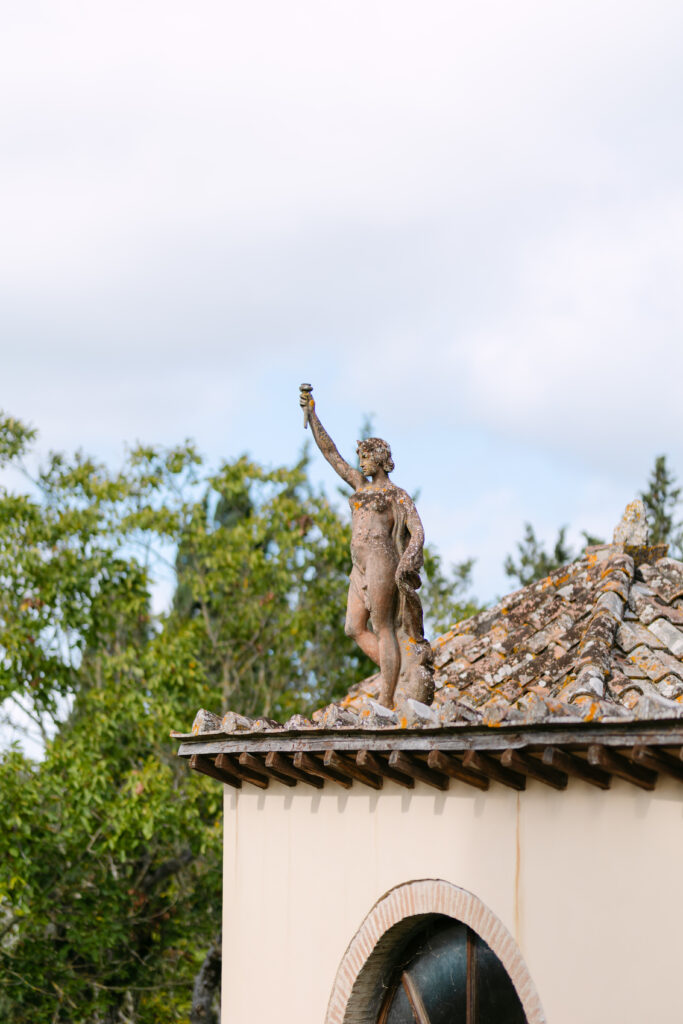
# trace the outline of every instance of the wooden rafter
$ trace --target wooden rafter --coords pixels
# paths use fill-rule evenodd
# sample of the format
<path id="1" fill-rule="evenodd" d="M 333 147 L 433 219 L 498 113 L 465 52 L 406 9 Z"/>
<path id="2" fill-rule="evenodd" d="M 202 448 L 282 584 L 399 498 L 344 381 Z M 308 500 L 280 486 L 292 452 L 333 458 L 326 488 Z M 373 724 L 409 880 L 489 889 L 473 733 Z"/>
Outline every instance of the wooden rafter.
<path id="1" fill-rule="evenodd" d="M 617 752 L 608 750 L 603 746 L 596 744 L 588 748 L 587 757 L 590 764 L 627 781 L 640 788 L 653 791 L 657 778 L 657 772 L 629 760 Z"/>
<path id="2" fill-rule="evenodd" d="M 353 781 L 349 776 L 319 761 L 316 756 L 300 752 L 294 755 L 293 760 L 294 767 L 311 775 L 317 776 L 325 780 L 330 780 L 347 789 L 351 788 Z"/>
<path id="3" fill-rule="evenodd" d="M 461 760 L 452 755 L 435 750 L 429 753 L 427 759 L 428 766 L 451 778 L 461 781 L 481 790 L 487 790 L 489 786 L 489 778 L 474 769 L 465 767 Z"/>

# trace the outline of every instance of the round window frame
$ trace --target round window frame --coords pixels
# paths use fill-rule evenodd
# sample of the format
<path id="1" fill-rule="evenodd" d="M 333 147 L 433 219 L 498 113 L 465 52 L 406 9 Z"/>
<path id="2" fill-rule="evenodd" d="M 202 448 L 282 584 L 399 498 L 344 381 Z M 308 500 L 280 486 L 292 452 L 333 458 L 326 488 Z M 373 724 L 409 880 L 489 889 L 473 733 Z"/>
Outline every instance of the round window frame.
<path id="1" fill-rule="evenodd" d="M 375 1024 L 382 994 L 382 984 L 393 964 L 393 956 L 403 944 L 408 934 L 420 921 L 436 915 L 449 917 L 466 925 L 481 936 L 505 967 L 519 997 L 528 1024 L 546 1024 L 546 1019 L 535 987 L 518 946 L 511 934 L 496 915 L 474 894 L 442 879 L 423 879 L 401 884 L 387 892 L 372 908 L 351 941 L 338 968 L 327 1009 L 325 1024 Z"/>

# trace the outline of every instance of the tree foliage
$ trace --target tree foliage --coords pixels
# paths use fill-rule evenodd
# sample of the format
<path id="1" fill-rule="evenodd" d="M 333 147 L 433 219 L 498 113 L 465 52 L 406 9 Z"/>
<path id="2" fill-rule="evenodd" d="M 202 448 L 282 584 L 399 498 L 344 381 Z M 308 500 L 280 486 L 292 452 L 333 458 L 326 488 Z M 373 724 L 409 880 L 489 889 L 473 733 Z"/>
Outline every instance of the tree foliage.
<path id="1" fill-rule="evenodd" d="M 504 563 L 505 573 L 518 581 L 521 586 L 525 586 L 537 580 L 544 578 L 556 569 L 581 557 L 586 547 L 603 543 L 602 539 L 586 531 L 581 531 L 584 543 L 579 552 L 575 551 L 566 539 L 567 527 L 563 526 L 558 531 L 557 537 L 551 551 L 546 550 L 545 546 L 537 537 L 534 529 L 530 523 L 525 523 L 523 540 L 517 543 L 517 561 L 510 555 L 506 556 Z"/>
<path id="2" fill-rule="evenodd" d="M 547 551 L 544 545 L 537 537 L 533 527 L 528 521 L 525 525 L 523 539 L 517 543 L 517 561 L 510 555 L 506 556 L 504 563 L 504 570 L 507 575 L 517 580 L 523 587 L 534 581 L 545 577 L 556 568 L 573 560 L 573 553 L 566 539 L 567 526 L 561 527 L 551 551 Z"/>
<path id="3" fill-rule="evenodd" d="M 451 628 L 454 623 L 477 613 L 484 607 L 471 596 L 473 559 L 452 564 L 448 573 L 444 570 L 441 556 L 430 545 L 424 548 L 424 580 L 419 594 L 425 611 L 425 631 L 432 639 L 444 633 Z"/>
<path id="4" fill-rule="evenodd" d="M 655 462 L 649 479 L 647 489 L 641 494 L 648 517 L 650 532 L 650 542 L 654 544 L 667 543 L 670 548 L 670 554 L 675 557 L 683 557 L 683 517 L 681 513 L 681 489 L 669 468 L 665 455 L 660 455 L 655 458 Z"/>
<path id="5" fill-rule="evenodd" d="M 200 1018 L 191 1009 L 193 984 L 205 1010 L 215 981 L 221 901 L 221 788 L 179 763 L 169 729 L 187 729 L 197 707 L 285 717 L 328 702 L 375 669 L 342 631 L 349 569 L 349 522 L 309 483 L 305 455 L 294 466 L 266 469 L 242 456 L 212 472 L 191 443 L 169 450 L 137 446 L 117 473 L 84 456 L 53 455 L 21 492 L 0 487 L 0 698 L 42 738 L 42 756 L 32 759 L 15 741 L 0 756 L 0 979 L 0 1019 L 27 1024 L 154 1024 Z M 453 584 L 463 589 L 469 580 L 469 564 L 445 574 L 437 554 L 426 554 L 427 620 L 447 625 L 468 606 L 452 602 Z M 0 419 L 0 466 L 20 469 L 36 434 L 15 419 Z M 173 597 L 167 612 L 155 613 L 159 579 L 171 580 Z"/>

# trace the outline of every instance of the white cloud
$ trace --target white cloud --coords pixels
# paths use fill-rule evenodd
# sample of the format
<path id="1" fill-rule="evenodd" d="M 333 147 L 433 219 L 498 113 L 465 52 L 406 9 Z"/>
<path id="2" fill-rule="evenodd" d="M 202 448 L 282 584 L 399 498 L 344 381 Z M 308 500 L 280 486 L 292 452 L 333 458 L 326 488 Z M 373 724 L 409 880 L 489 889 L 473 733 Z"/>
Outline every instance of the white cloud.
<path id="1" fill-rule="evenodd" d="M 467 413 L 492 428 L 591 460 L 630 459 L 653 447 L 672 449 L 683 456 L 683 406 L 680 401 L 680 382 L 683 377 L 683 294 L 677 284 L 683 277 L 683 191 L 631 211 L 622 207 L 607 217 L 597 214 L 568 229 L 561 237 L 536 243 L 518 268 L 519 285 L 512 307 L 451 349 L 452 364 L 463 369 L 467 382 Z"/>
<path id="2" fill-rule="evenodd" d="M 114 5 L 26 0 L 4 11 L 0 59 L 2 165 L 0 195 L 0 344 L 4 387 L 0 403 L 38 423 L 47 445 L 83 445 L 111 456 L 125 439 L 177 440 L 191 434 L 216 455 L 252 448 L 261 459 L 283 460 L 301 441 L 295 394 L 300 378 L 310 376 L 341 444 L 369 409 L 401 452 L 407 482 L 423 488 L 442 547 L 487 558 L 489 580 L 522 521 L 586 525 L 603 505 L 611 523 L 659 450 L 683 468 L 681 432 L 683 160 L 679 99 L 683 86 L 683 6 L 660 0 L 645 7 L 635 0 L 424 2 L 362 0 L 234 3 L 124 2 Z"/>

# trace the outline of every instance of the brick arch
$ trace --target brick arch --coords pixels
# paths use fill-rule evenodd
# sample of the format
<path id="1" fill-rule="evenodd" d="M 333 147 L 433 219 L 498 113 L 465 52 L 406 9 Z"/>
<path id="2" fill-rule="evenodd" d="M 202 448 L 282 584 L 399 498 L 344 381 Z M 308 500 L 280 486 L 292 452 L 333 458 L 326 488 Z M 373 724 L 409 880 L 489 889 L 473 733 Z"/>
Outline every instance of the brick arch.
<path id="1" fill-rule="evenodd" d="M 495 914 L 475 895 L 444 880 L 426 879 L 402 884 L 389 891 L 374 906 L 349 944 L 338 970 L 327 1009 L 325 1024 L 376 1024 L 377 1014 L 384 990 L 383 983 L 388 969 L 393 962 L 393 953 L 416 924 L 434 915 L 445 915 L 465 924 L 482 937 L 502 963 L 512 981 L 523 1008 L 528 1024 L 545 1024 L 545 1017 L 534 985 L 515 940 Z"/>

